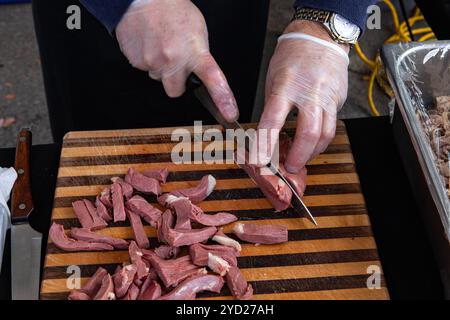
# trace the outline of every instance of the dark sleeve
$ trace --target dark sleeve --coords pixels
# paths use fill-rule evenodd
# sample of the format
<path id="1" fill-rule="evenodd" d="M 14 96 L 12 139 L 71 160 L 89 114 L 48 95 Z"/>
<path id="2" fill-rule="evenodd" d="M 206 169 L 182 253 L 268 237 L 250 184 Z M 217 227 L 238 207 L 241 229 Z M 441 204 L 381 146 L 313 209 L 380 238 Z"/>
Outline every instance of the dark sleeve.
<path id="1" fill-rule="evenodd" d="M 110 33 L 114 30 L 131 3 L 134 1 L 132 0 L 79 0 L 88 10 L 92 14 L 107 28 Z"/>
<path id="2" fill-rule="evenodd" d="M 370 5 L 375 4 L 378 0 L 296 0 L 295 5 L 297 7 L 299 6 L 330 11 L 334 12 L 346 18 L 346 19 L 359 26 L 361 30 L 365 29 L 366 20 L 367 16 L 367 9 Z"/>

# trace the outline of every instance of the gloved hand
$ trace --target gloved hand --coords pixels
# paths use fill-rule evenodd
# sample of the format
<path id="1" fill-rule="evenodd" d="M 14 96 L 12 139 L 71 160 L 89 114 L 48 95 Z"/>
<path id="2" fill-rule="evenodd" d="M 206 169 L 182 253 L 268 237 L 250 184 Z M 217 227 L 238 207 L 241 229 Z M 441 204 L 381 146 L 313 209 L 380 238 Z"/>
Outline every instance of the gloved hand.
<path id="1" fill-rule="evenodd" d="M 332 41 L 326 30 L 322 26 L 312 22 L 301 22 L 297 21 L 292 23 L 295 27 L 289 27 L 280 39 L 269 66 L 266 83 L 265 107 L 258 128 L 258 164 L 262 166 L 269 162 L 277 142 L 279 133 L 283 126 L 290 111 L 296 108 L 298 112 L 297 128 L 295 138 L 286 158 L 285 167 L 290 173 L 297 173 L 304 167 L 307 162 L 325 150 L 335 135 L 337 113 L 346 100 L 348 84 L 348 48 L 342 47 Z M 265 137 L 261 129 L 270 129 Z"/>
<path id="2" fill-rule="evenodd" d="M 152 79 L 162 81 L 167 95 L 171 97 L 178 97 L 184 94 L 187 77 L 193 72 L 203 81 L 211 96 L 227 121 L 236 120 L 239 115 L 235 99 L 226 79 L 223 73 L 209 51 L 208 33 L 204 17 L 195 5 L 189 0 L 135 0 L 128 9 L 116 28 L 116 36 L 122 51 L 132 65 L 140 70 L 147 71 Z"/>

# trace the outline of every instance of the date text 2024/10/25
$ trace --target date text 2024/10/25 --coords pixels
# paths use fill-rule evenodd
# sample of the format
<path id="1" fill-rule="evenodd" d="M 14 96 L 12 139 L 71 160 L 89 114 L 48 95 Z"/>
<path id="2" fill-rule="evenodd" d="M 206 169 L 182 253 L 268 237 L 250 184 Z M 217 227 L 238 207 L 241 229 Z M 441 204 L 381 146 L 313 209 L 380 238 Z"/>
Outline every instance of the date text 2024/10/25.
<path id="1" fill-rule="evenodd" d="M 247 305 L 222 305 L 218 308 L 214 308 L 207 306 L 189 306 L 184 304 L 181 306 L 177 307 L 176 312 L 177 315 L 202 315 L 206 318 L 212 313 L 216 314 L 227 315 L 274 315 L 274 305 L 259 305 L 255 304 Z"/>

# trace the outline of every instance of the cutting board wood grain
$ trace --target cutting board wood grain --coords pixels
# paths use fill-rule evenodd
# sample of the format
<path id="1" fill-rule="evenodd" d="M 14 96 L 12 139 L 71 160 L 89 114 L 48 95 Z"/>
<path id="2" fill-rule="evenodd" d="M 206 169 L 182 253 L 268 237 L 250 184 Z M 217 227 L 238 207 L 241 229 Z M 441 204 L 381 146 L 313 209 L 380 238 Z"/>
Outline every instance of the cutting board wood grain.
<path id="1" fill-rule="evenodd" d="M 365 204 L 344 124 L 338 122 L 336 137 L 325 153 L 308 164 L 308 187 L 303 198 L 320 225 L 314 226 L 303 214 L 290 209 L 283 212 L 275 212 L 260 190 L 242 169 L 232 163 L 212 164 L 172 164 L 170 153 L 177 142 L 171 141 L 171 134 L 175 128 L 79 132 L 70 132 L 64 139 L 56 188 L 52 220 L 64 226 L 66 230 L 80 226 L 70 205 L 73 201 L 84 198 L 93 199 L 110 181 L 111 177 L 124 175 L 129 167 L 141 170 L 167 167 L 171 172 L 162 190 L 167 191 L 196 185 L 203 175 L 212 174 L 217 180 L 216 191 L 199 206 L 206 212 L 228 211 L 237 215 L 242 223 L 267 223 L 287 226 L 289 230 L 289 242 L 276 245 L 262 245 L 244 244 L 239 265 L 248 281 L 252 283 L 256 299 L 389 299 L 384 279 L 381 274 L 381 287 L 377 289 L 368 289 L 367 282 L 375 267 L 382 271 Z M 79 266 L 80 276 L 82 284 L 101 266 L 113 273 L 117 265 L 129 260 L 127 251 L 95 252 L 64 252 L 55 247 L 49 239 L 41 287 L 41 299 L 66 299 L 74 276 L 69 266 Z M 114 224 L 98 232 L 126 239 L 133 239 L 133 233 L 128 222 Z M 225 286 L 220 294 L 199 294 L 200 299 L 230 299 L 230 292 Z M 157 244 L 155 229 L 145 226 L 152 248 Z M 290 136 L 294 135 L 294 124 L 288 123 L 285 129 Z M 222 128 L 218 126 L 203 126 L 203 130 Z M 232 225 L 225 227 L 225 232 L 231 232 Z M 182 129 L 193 132 L 193 128 L 187 127 Z M 245 127 L 255 127 L 254 123 Z M 156 202 L 150 196 L 149 201 Z"/>

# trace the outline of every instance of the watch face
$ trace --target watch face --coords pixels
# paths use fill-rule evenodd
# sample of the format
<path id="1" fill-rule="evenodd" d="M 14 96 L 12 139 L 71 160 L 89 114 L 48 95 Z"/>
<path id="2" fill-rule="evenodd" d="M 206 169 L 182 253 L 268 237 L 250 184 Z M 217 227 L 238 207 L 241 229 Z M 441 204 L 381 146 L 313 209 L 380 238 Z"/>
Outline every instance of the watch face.
<path id="1" fill-rule="evenodd" d="M 334 14 L 331 21 L 331 26 L 334 30 L 333 31 L 343 40 L 351 41 L 356 40 L 359 36 L 360 31 L 359 27 L 349 21 L 343 17 L 337 14 Z"/>

